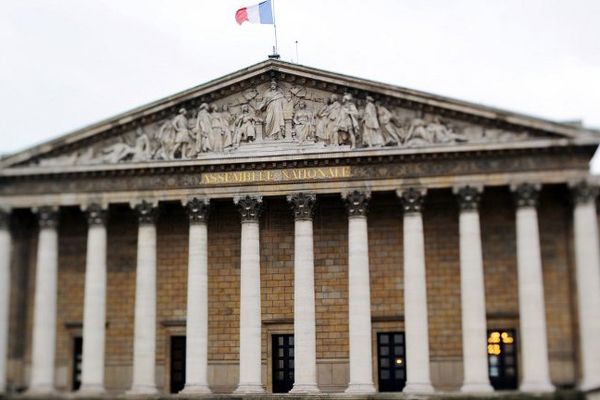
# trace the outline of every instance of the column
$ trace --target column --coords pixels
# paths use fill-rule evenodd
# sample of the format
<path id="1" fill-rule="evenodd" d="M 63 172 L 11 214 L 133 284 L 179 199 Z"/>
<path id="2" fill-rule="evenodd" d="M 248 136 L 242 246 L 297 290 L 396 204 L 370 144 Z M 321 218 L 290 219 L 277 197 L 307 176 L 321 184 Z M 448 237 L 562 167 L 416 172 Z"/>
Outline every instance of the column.
<path id="1" fill-rule="evenodd" d="M 512 188 L 517 208 L 516 218 L 518 284 L 522 369 L 522 381 L 520 385 L 520 390 L 526 392 L 549 392 L 554 390 L 549 377 L 549 368 L 547 344 L 542 266 L 539 236 L 537 212 L 536 207 L 540 186 L 525 183 Z"/>
<path id="2" fill-rule="evenodd" d="M 574 206 L 574 226 L 575 244 L 576 278 L 581 360 L 581 375 L 579 385 L 580 389 L 585 391 L 593 389 L 600 388 L 600 262 L 597 214 L 595 202 L 598 192 L 598 188 L 589 185 L 582 181 L 573 188 Z"/>
<path id="3" fill-rule="evenodd" d="M 259 218 L 262 207 L 262 196 L 244 196 L 234 198 L 234 202 L 238 207 L 241 217 L 240 304 L 240 370 L 239 383 L 236 393 L 264 393 L 264 388 L 262 384 L 261 341 L 261 309 L 260 286 L 260 255 Z"/>
<path id="4" fill-rule="evenodd" d="M 372 360 L 371 319 L 369 266 L 368 247 L 367 212 L 370 192 L 353 191 L 343 194 L 348 214 L 348 251 L 349 307 L 349 345 L 350 367 L 350 381 L 346 393 L 358 394 L 375 392 L 373 381 Z"/>
<path id="5" fill-rule="evenodd" d="M 430 378 L 429 353 L 428 320 L 425 257 L 422 211 L 424 198 L 427 190 L 410 188 L 398 192 L 402 203 L 404 214 L 403 221 L 404 275 L 404 318 L 405 322 L 407 379 L 404 393 L 434 393 Z"/>
<path id="6" fill-rule="evenodd" d="M 459 219 L 460 260 L 461 298 L 463 361 L 464 378 L 461 391 L 473 393 L 489 392 L 493 391 L 488 375 L 487 344 L 487 329 L 484 275 L 478 206 L 483 187 L 464 186 L 460 188 L 455 188 L 460 210 Z"/>
<path id="7" fill-rule="evenodd" d="M 316 351 L 315 301 L 314 284 L 313 222 L 312 221 L 314 205 L 316 201 L 316 195 L 308 193 L 298 193 L 287 196 L 287 200 L 291 204 L 295 220 L 294 261 L 294 310 L 295 380 L 291 393 L 315 393 L 319 391 L 317 384 Z"/>
<path id="8" fill-rule="evenodd" d="M 7 365 L 8 359 L 8 345 L 10 312 L 10 286 L 11 282 L 10 275 L 10 261 L 12 242 L 9 223 L 10 219 L 10 211 L 0 207 L 0 395 L 6 392 Z"/>
<path id="9" fill-rule="evenodd" d="M 58 219 L 58 208 L 42 207 L 37 210 L 39 225 L 39 236 L 38 240 L 34 305 L 32 356 L 31 379 L 29 393 L 44 394 L 54 391 L 54 375 L 56 328 L 57 298 L 58 248 L 58 235 L 57 231 Z"/>
<path id="10" fill-rule="evenodd" d="M 134 205 L 139 220 L 138 235 L 135 302 L 133 378 L 130 394 L 150 394 L 157 393 L 155 381 L 156 316 L 156 229 L 157 205 L 143 201 Z"/>
<path id="11" fill-rule="evenodd" d="M 189 394 L 207 394 L 211 393 L 208 383 L 208 251 L 207 222 L 209 211 L 209 198 L 193 198 L 185 203 L 189 219 L 189 244 L 188 267 L 187 302 L 186 345 L 186 369 L 185 386 L 182 393 Z"/>
<path id="12" fill-rule="evenodd" d="M 84 302 L 83 343 L 81 386 L 80 391 L 84 393 L 104 393 L 104 367 L 105 345 L 106 303 L 106 290 L 107 268 L 106 263 L 107 251 L 106 210 L 98 204 L 92 204 L 85 209 L 88 222 L 87 254 L 86 263 Z"/>

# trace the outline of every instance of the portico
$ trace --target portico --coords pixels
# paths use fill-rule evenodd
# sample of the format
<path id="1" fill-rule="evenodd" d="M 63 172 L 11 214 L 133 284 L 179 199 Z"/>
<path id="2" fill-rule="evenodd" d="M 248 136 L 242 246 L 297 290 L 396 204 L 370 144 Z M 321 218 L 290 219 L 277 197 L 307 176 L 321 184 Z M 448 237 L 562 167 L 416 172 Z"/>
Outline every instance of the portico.
<path id="1" fill-rule="evenodd" d="M 13 275 L 31 271 L 30 286 L 0 290 L 0 381 L 2 390 L 20 387 L 38 395 L 71 390 L 77 378 L 81 394 L 122 393 L 140 395 L 171 391 L 180 383 L 185 394 L 272 392 L 280 383 L 296 394 L 328 392 L 373 393 L 400 383 L 404 393 L 428 395 L 437 391 L 488 393 L 512 376 L 521 392 L 549 393 L 557 386 L 600 387 L 595 336 L 600 334 L 595 304 L 600 302 L 600 256 L 595 201 L 597 182 L 586 169 L 598 140 L 589 132 L 519 116 L 511 124 L 499 123 L 489 111 L 448 102 L 429 109 L 414 105 L 399 88 L 392 102 L 383 87 L 364 81 L 348 81 L 355 95 L 344 98 L 349 125 L 357 117 L 348 105 L 366 92 L 378 94 L 381 124 L 384 108 L 405 107 L 423 116 L 395 129 L 406 134 L 405 144 L 353 149 L 342 139 L 353 133 L 315 121 L 315 130 L 339 129 L 340 142 L 297 147 L 294 134 L 264 141 L 242 141 L 239 149 L 187 158 L 173 149 L 173 159 L 152 159 L 157 152 L 144 150 L 150 159 L 139 163 L 140 151 L 115 163 L 91 162 L 83 150 L 73 150 L 77 161 L 63 165 L 67 156 L 31 152 L 3 162 L 0 179 L 0 282 L 15 282 Z M 318 91 L 334 90 L 329 76 L 271 60 L 246 76 L 229 77 L 180 101 L 187 106 L 205 101 L 209 94 L 235 99 L 241 86 L 259 92 L 275 78 L 305 102 L 328 98 Z M 20 298 L 25 299 L 28 331 L 22 355 L 10 350 L 19 339 L 10 324 L 22 313 Z M 423 117 L 428 113 L 466 124 L 491 126 L 485 140 L 468 139 L 475 128 Z M 127 152 L 94 138 L 96 156 L 110 147 L 110 162 Z M 315 115 L 338 112 L 331 97 Z M 75 337 L 83 340 L 79 372 L 73 343 Z M 184 355 L 180 358 L 174 338 L 185 338 Z M 11 250 L 30 243 L 31 257 Z M 256 122 L 256 134 L 262 135 L 260 122 L 245 117 L 238 123 Z M 576 308 L 579 330 L 568 313 Z M 14 239 L 17 229 L 27 229 L 28 235 Z M 82 132 L 82 147 L 86 138 L 99 127 Z M 172 126 L 153 123 L 164 134 Z M 138 132 L 145 124 L 123 127 Z M 245 84 L 228 89 L 232 79 Z M 576 288 L 567 285 L 572 270 Z M 355 141 L 362 132 L 357 120 Z M 273 338 L 284 338 L 280 348 Z M 272 68 L 290 68 L 285 74 Z"/>

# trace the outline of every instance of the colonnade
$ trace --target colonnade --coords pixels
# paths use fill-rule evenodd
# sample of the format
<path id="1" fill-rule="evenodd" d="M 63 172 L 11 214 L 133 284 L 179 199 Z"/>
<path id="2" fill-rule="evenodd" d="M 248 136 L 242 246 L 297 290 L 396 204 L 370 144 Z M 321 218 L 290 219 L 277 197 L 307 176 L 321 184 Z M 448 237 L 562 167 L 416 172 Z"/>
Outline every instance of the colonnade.
<path id="1" fill-rule="evenodd" d="M 516 206 L 517 261 L 522 370 L 520 390 L 528 392 L 545 392 L 553 390 L 549 374 L 541 256 L 536 205 L 540 186 L 526 183 L 512 187 Z M 483 188 L 479 186 L 463 186 L 454 189 L 459 203 L 460 276 L 464 379 L 461 391 L 481 393 L 492 391 L 487 372 L 487 343 L 484 274 L 478 205 Z M 430 393 L 434 391 L 430 374 L 425 256 L 422 210 L 427 191 L 423 188 L 409 188 L 397 191 L 403 209 L 404 271 L 404 321 L 406 337 L 407 378 L 404 391 L 408 393 Z M 376 391 L 373 380 L 367 214 L 370 195 L 369 191 L 351 191 L 342 195 L 348 213 L 349 375 L 348 393 L 371 393 Z M 576 273 L 581 355 L 581 389 L 600 388 L 600 267 L 595 198 L 598 190 L 582 182 L 573 187 Z M 311 193 L 294 193 L 287 197 L 295 219 L 294 272 L 294 332 L 296 352 L 295 379 L 292 393 L 315 393 L 319 391 L 317 379 L 313 231 L 313 209 L 318 197 Z M 259 220 L 263 200 L 261 196 L 243 196 L 234 198 L 241 217 L 240 326 L 239 383 L 236 393 L 263 393 L 261 352 L 260 240 Z M 193 198 L 184 202 L 189 218 L 189 247 L 185 394 L 210 394 L 208 379 L 208 221 L 211 203 L 205 198 Z M 57 208 L 43 207 L 36 210 L 39 222 L 31 368 L 30 392 L 39 394 L 54 391 L 58 255 Z M 135 301 L 133 373 L 130 394 L 150 394 L 158 392 L 155 382 L 156 326 L 156 228 L 157 204 L 143 201 L 133 205 L 139 220 Z M 94 203 L 84 208 L 89 224 L 85 284 L 83 334 L 82 393 L 96 394 L 104 392 L 104 361 L 106 310 L 106 207 Z M 8 210 L 0 211 L 0 393 L 5 389 L 7 367 L 11 239 Z"/>

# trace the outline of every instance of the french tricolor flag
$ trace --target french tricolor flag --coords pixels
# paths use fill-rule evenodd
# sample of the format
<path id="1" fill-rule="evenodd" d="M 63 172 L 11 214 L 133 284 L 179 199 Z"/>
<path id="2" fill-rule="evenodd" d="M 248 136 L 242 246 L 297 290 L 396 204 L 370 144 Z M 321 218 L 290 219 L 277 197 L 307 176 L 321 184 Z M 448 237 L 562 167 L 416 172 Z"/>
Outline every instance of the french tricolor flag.
<path id="1" fill-rule="evenodd" d="M 252 6 L 242 8 L 236 11 L 235 18 L 237 23 L 241 25 L 243 22 L 248 21 L 249 23 L 266 24 L 274 24 L 272 10 L 271 0 L 267 0 Z"/>

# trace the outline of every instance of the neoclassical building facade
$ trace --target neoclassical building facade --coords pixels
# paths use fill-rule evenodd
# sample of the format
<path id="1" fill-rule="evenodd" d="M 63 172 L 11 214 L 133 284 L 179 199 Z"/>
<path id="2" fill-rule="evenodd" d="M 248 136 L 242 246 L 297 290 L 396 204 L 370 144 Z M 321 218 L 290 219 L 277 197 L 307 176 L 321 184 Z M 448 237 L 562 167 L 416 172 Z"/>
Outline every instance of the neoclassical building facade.
<path id="1" fill-rule="evenodd" d="M 488 394 L 494 391 L 549 393 L 563 389 L 588 391 L 600 388 L 600 262 L 596 198 L 598 181 L 589 174 L 589 162 L 600 141 L 599 132 L 275 60 L 269 60 L 0 160 L 0 392 L 8 394 L 54 395 L 60 393 L 133 395 L 181 393 L 191 396 L 215 393 L 346 393 L 360 395 L 378 392 Z"/>

